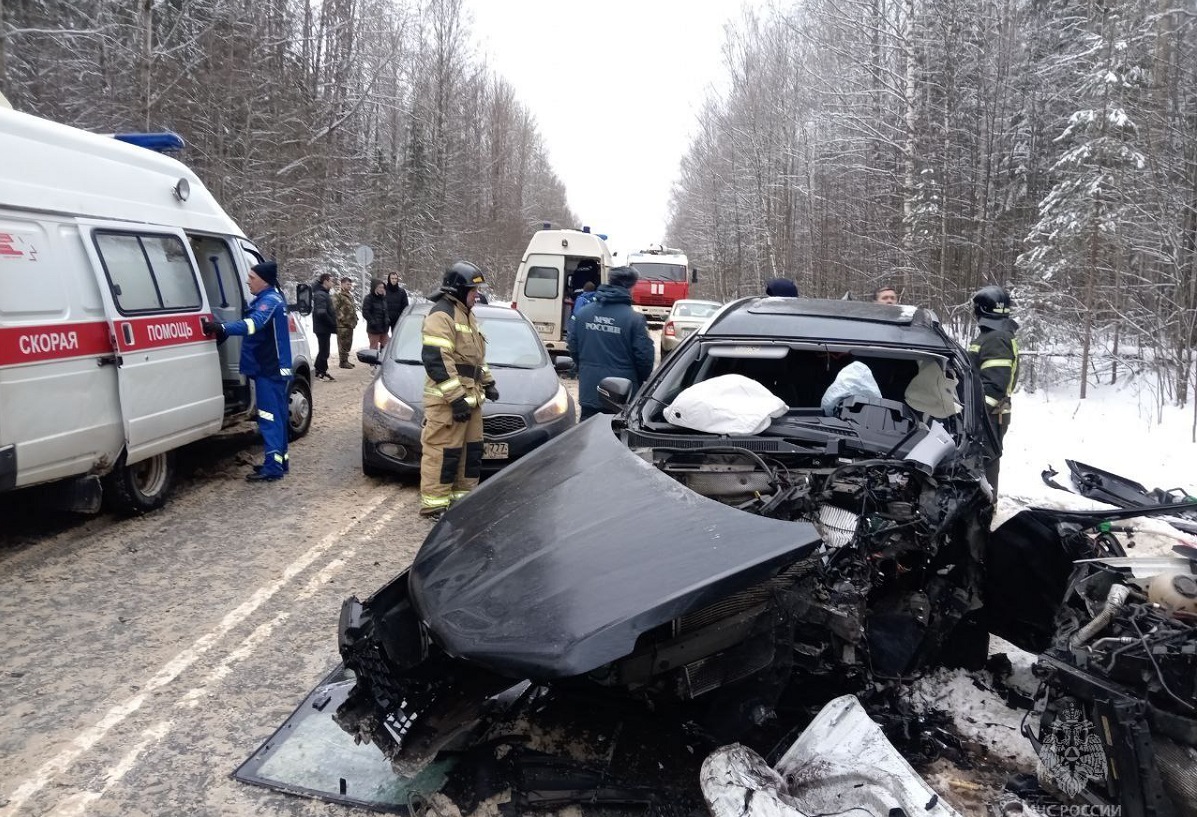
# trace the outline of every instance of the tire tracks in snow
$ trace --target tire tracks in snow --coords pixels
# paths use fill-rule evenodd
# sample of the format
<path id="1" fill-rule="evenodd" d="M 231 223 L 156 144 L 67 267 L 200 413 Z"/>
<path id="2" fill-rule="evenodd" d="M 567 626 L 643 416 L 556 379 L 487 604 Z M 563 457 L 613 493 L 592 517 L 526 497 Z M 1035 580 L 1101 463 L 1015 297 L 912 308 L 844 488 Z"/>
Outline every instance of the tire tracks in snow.
<path id="1" fill-rule="evenodd" d="M 358 536 L 372 536 L 384 527 L 400 509 L 394 508 L 371 521 L 371 517 L 383 503 L 398 496 L 398 489 L 379 491 L 362 507 L 360 516 L 325 536 L 288 565 L 276 581 L 258 588 L 248 599 L 225 615 L 217 626 L 203 635 L 165 664 L 133 695 L 113 706 L 94 724 L 81 732 L 62 749 L 16 786 L 0 803 L 0 817 L 15 817 L 28 802 L 97 745 L 108 733 L 138 711 L 152 693 L 169 685 L 258 610 L 356 529 L 370 523 Z M 174 722 L 167 717 L 143 732 L 141 740 L 106 772 L 100 788 L 70 794 L 45 813 L 63 817 L 79 816 L 132 769 L 141 753 L 168 734 Z M 261 625 L 237 647 L 232 649 L 200 685 L 180 695 L 174 706 L 192 706 L 207 693 L 208 688 L 227 676 L 233 664 L 249 656 L 290 614 L 284 611 Z M 342 567 L 355 551 L 348 548 L 337 553 L 295 596 L 299 600 L 311 594 Z"/>

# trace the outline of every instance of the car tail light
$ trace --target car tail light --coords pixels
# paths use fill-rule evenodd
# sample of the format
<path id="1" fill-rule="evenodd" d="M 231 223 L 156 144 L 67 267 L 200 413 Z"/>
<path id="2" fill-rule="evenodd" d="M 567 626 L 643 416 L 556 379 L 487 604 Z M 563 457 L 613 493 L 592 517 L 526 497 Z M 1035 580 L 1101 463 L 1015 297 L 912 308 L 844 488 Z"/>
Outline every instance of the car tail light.
<path id="1" fill-rule="evenodd" d="M 671 337 L 676 336 L 676 331 L 673 322 L 669 321 L 664 324 L 663 330 L 663 334 Z"/>
<path id="2" fill-rule="evenodd" d="M 518 309 L 518 305 L 517 301 L 513 300 L 510 305 L 512 309 Z"/>

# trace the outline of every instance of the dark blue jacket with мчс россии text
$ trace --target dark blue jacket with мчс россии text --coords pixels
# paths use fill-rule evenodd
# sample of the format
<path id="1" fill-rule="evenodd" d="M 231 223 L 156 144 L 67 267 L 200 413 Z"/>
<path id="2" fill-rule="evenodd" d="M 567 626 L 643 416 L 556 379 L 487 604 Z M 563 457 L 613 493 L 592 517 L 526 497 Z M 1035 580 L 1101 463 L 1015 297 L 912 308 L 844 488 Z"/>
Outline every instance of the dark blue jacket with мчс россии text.
<path id="1" fill-rule="evenodd" d="M 604 283 L 598 288 L 594 302 L 586 306 L 575 315 L 567 346 L 579 370 L 579 403 L 590 408 L 603 408 L 597 390 L 599 382 L 606 377 L 623 377 L 633 382 L 633 392 L 651 373 L 654 361 L 654 349 L 648 333 L 645 317 L 631 308 L 632 300 L 629 289 Z"/>

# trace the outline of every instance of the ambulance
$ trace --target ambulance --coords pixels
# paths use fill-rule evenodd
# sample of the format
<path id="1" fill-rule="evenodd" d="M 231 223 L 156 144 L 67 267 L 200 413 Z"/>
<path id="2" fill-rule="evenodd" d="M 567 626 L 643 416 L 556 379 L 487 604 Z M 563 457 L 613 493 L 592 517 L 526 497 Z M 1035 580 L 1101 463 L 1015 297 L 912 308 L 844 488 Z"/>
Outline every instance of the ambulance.
<path id="1" fill-rule="evenodd" d="M 63 505 L 75 511 L 95 512 L 103 502 L 119 512 L 141 513 L 161 506 L 172 488 L 177 448 L 253 418 L 252 383 L 238 373 L 241 338 L 230 337 L 220 345 L 202 332 L 203 320 L 240 320 L 250 299 L 246 273 L 264 257 L 223 210 L 195 174 L 180 162 L 140 145 L 156 139 L 182 141 L 171 134 L 115 138 L 91 133 L 0 107 L 0 370 L 0 493 L 55 482 Z M 293 378 L 289 396 L 289 426 L 293 439 L 307 433 L 312 417 L 310 353 L 301 324 L 290 314 Z M 310 311 L 311 289 L 301 284 L 291 313 Z"/>
<path id="2" fill-rule="evenodd" d="M 545 228 L 535 233 L 528 244 L 517 271 L 511 304 L 532 322 L 551 356 L 567 355 L 568 332 L 574 297 L 588 280 L 597 286 L 606 282 L 612 265 L 612 256 L 604 237 L 584 227 L 580 230 L 551 228 L 547 223 Z"/>

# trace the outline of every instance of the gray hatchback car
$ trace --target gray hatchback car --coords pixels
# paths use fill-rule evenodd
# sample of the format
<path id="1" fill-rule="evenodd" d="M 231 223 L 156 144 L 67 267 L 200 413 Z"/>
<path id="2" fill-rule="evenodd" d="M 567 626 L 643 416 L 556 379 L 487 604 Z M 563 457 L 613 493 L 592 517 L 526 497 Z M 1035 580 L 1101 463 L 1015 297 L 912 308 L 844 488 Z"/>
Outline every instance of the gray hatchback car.
<path id="1" fill-rule="evenodd" d="M 559 379 L 558 372 L 573 367 L 570 358 L 550 359 L 533 326 L 515 309 L 478 304 L 473 309 L 487 342 L 487 362 L 495 378 L 502 400 L 483 405 L 484 442 L 483 473 L 491 473 L 518 459 L 576 424 L 575 402 Z M 432 303 L 426 301 L 413 304 L 397 322 L 390 341 L 383 351 L 361 350 L 357 354 L 360 361 L 379 365 L 363 399 L 362 471 L 374 477 L 387 472 L 414 474 L 419 472 L 421 452 L 420 438 L 424 415 L 422 405 L 425 371 L 421 361 L 421 330 Z"/>

